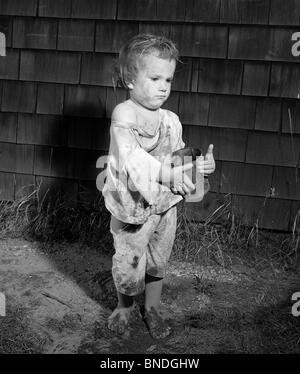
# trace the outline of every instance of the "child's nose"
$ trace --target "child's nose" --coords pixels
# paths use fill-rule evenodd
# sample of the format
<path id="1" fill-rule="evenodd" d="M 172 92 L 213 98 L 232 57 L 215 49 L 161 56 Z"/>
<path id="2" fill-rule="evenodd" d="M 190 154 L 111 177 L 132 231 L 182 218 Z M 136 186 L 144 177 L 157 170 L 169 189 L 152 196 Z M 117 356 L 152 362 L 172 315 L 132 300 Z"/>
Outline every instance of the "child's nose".
<path id="1" fill-rule="evenodd" d="M 167 89 L 167 84 L 163 82 L 162 82 L 160 86 L 160 90 L 162 91 L 166 91 Z"/>

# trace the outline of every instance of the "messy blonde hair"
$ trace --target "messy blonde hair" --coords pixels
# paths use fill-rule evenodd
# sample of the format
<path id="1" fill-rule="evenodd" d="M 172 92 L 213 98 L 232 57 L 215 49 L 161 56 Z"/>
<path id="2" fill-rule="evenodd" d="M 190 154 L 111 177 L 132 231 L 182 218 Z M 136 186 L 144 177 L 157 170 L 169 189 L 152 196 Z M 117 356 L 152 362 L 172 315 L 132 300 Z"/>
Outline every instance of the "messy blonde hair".
<path id="1" fill-rule="evenodd" d="M 151 34 L 138 34 L 132 38 L 122 47 L 120 51 L 116 69 L 116 74 L 117 82 L 120 82 L 123 87 L 128 88 L 128 84 L 132 82 L 136 75 L 140 66 L 139 63 L 142 57 L 149 55 L 154 55 L 162 59 L 179 61 L 179 53 L 174 42 L 163 36 L 158 36 Z"/>

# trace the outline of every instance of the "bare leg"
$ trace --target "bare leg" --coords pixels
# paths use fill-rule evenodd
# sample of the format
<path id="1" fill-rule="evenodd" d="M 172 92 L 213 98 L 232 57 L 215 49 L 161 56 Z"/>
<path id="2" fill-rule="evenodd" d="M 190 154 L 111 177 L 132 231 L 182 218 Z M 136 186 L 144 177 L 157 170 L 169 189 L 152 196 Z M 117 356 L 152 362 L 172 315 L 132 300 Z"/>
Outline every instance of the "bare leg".
<path id="1" fill-rule="evenodd" d="M 144 319 L 153 338 L 157 339 L 166 337 L 170 333 L 170 329 L 165 322 L 159 313 L 160 302 L 163 282 L 163 278 L 157 278 L 146 274 L 146 278 L 145 280 L 146 284 L 145 289 L 145 312 Z"/>
<path id="2" fill-rule="evenodd" d="M 130 317 L 132 312 L 134 309 L 133 301 L 133 297 L 122 294 L 118 292 L 117 291 L 118 300 L 118 304 L 116 308 L 113 312 L 108 319 L 108 328 L 113 331 L 119 333 L 117 334 L 122 334 L 128 329 Z"/>
<path id="3" fill-rule="evenodd" d="M 132 306 L 133 304 L 133 297 L 117 292 L 118 302 L 117 308 L 128 308 Z"/>
<path id="4" fill-rule="evenodd" d="M 158 309 L 160 305 L 161 294 L 162 292 L 163 279 L 154 277 L 147 274 L 146 273 L 145 284 L 146 282 L 145 289 L 145 310 L 149 310 L 153 307 L 156 309 Z"/>

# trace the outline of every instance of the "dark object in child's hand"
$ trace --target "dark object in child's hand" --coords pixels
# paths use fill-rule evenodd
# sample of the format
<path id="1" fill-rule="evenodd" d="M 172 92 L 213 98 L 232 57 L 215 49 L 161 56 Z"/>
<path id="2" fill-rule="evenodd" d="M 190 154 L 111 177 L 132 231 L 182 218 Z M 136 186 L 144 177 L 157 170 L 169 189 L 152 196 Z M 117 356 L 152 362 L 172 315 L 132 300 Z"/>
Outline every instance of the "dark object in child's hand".
<path id="1" fill-rule="evenodd" d="M 192 177 L 192 182 L 195 183 L 196 181 L 196 159 L 197 157 L 202 155 L 201 149 L 189 147 L 185 147 L 178 150 L 172 153 L 172 167 L 179 166 L 183 165 L 184 163 L 193 162 Z"/>
<path id="2" fill-rule="evenodd" d="M 172 153 L 172 158 L 176 159 L 175 160 L 179 158 L 181 161 L 180 166 L 182 163 L 183 160 L 184 162 L 184 157 L 191 156 L 192 156 L 192 160 L 195 161 L 197 156 L 201 156 L 202 154 L 201 150 L 197 148 L 187 147 L 183 148 L 182 148 Z M 174 166 L 178 166 L 180 164 L 176 165 L 174 163 Z"/>

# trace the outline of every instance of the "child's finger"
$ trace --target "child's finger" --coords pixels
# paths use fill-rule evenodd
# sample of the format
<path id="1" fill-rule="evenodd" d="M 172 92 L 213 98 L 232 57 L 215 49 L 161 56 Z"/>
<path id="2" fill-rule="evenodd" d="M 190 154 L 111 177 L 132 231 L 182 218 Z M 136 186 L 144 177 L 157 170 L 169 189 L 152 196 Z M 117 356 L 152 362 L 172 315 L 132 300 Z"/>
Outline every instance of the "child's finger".
<path id="1" fill-rule="evenodd" d="M 182 190 L 184 191 L 185 195 L 189 195 L 191 193 L 191 189 L 190 189 L 184 184 L 183 183 Z"/>
<path id="2" fill-rule="evenodd" d="M 183 172 L 190 170 L 193 168 L 193 163 L 189 163 L 187 164 L 183 164 L 181 167 Z"/>
<path id="3" fill-rule="evenodd" d="M 194 190 L 195 188 L 195 186 L 191 180 L 186 174 L 184 177 L 184 183 L 189 189 L 190 190 Z"/>
<path id="4" fill-rule="evenodd" d="M 214 148 L 213 144 L 210 144 L 208 148 L 207 154 L 212 154 L 213 152 L 213 146 Z"/>

